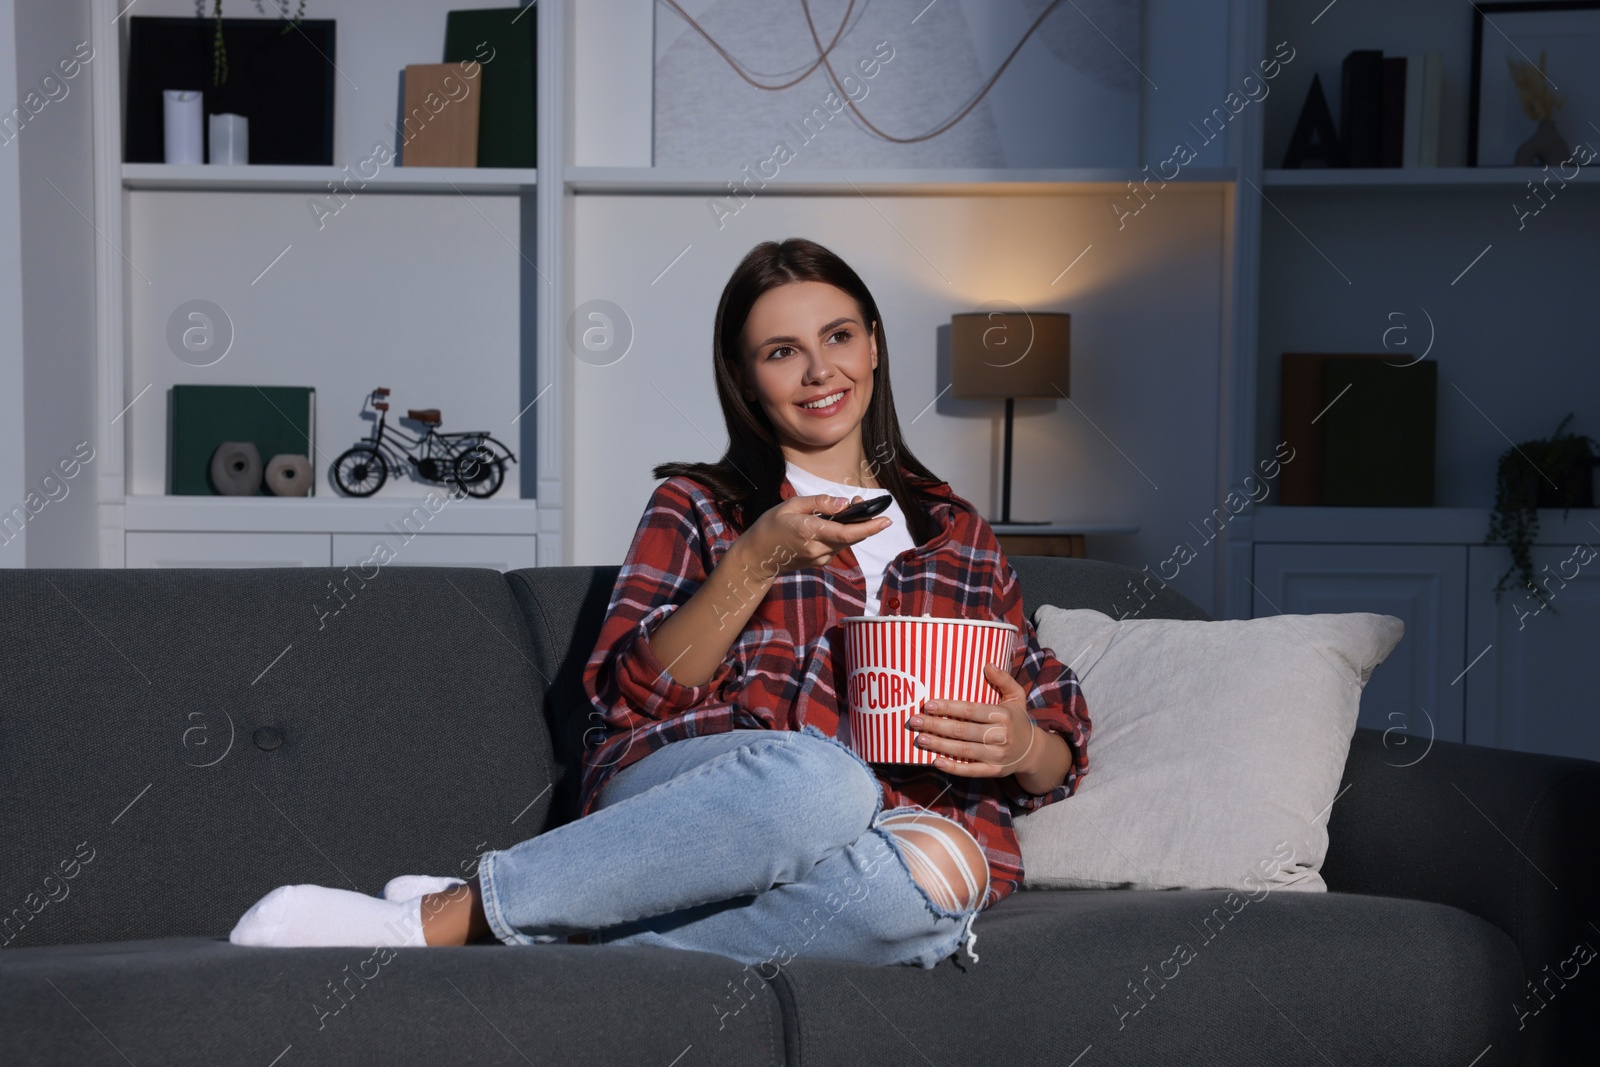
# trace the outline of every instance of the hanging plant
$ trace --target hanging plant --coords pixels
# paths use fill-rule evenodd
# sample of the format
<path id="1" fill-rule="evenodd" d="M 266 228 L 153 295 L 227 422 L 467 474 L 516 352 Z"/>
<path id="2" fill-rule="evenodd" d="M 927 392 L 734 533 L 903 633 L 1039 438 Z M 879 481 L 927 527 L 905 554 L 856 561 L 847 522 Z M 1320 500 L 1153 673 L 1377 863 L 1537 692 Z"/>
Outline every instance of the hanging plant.
<path id="1" fill-rule="evenodd" d="M 1539 530 L 1538 507 L 1592 506 L 1591 468 L 1599 454 L 1596 441 L 1586 436 L 1562 433 L 1573 414 L 1569 412 L 1550 439 L 1524 442 L 1506 450 L 1499 458 L 1496 479 L 1496 499 L 1485 544 L 1505 543 L 1510 549 L 1513 564 L 1501 576 L 1494 590 L 1497 603 L 1514 571 L 1544 606 L 1549 606 L 1545 591 L 1534 583 L 1530 551 Z"/>
<path id="2" fill-rule="evenodd" d="M 213 87 L 219 86 L 227 80 L 228 67 L 223 32 L 222 0 L 214 0 L 213 14 L 216 24 L 213 48 L 214 56 Z M 299 0 L 297 12 L 291 20 L 286 18 L 282 33 L 286 33 L 295 28 L 304 17 L 305 7 L 305 0 Z M 284 17 L 288 0 L 278 0 L 282 6 L 278 12 L 280 17 Z M 262 0 L 256 0 L 257 10 L 262 12 Z M 197 0 L 197 15 L 202 4 L 204 0 Z"/>

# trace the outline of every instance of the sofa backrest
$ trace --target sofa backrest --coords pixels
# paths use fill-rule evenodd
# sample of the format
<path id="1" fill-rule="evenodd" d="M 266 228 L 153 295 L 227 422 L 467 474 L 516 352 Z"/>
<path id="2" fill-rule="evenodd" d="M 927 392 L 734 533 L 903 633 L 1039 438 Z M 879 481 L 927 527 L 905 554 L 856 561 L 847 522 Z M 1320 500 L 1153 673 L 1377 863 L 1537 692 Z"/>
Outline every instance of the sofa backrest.
<path id="1" fill-rule="evenodd" d="M 308 882 L 374 894 L 399 873 L 470 876 L 482 851 L 507 848 L 573 817 L 586 733 L 599 725 L 582 690 L 582 671 L 596 641 L 620 566 L 517 569 L 389 567 L 365 577 L 348 569 L 0 570 L 0 854 L 6 857 L 0 907 L 0 947 L 226 934 L 248 906 L 274 886 Z M 1041 602 L 1129 615 L 1140 572 L 1101 561 L 1013 556 L 1029 617 Z M 1206 618 L 1190 601 L 1157 585 L 1139 617 Z"/>
<path id="2" fill-rule="evenodd" d="M 485 850 L 505 848 L 540 832 L 551 804 L 551 749 L 542 721 L 543 679 L 504 575 L 487 568 L 389 567 L 367 577 L 336 569 L 0 570 L 0 910 L 0 944 L 7 947 L 191 935 L 225 937 L 244 910 L 275 885 L 309 882 L 377 894 L 395 873 L 457 874 Z"/>

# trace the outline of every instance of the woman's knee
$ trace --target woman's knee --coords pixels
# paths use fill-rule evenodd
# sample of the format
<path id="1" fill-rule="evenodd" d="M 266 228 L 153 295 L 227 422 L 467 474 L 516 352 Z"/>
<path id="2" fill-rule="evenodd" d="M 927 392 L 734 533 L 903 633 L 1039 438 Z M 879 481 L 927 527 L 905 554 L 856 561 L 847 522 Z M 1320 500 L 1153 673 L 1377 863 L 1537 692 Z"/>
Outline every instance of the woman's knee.
<path id="1" fill-rule="evenodd" d="M 966 911 L 980 906 L 989 889 L 990 873 L 981 846 L 964 827 L 952 820 L 931 812 L 895 813 L 877 824 L 899 840 L 912 878 L 941 906 L 952 911 Z"/>
<path id="2" fill-rule="evenodd" d="M 821 806 L 831 809 L 832 821 L 848 832 L 845 840 L 854 840 L 867 831 L 881 807 L 882 788 L 874 774 L 840 742 L 818 738 L 804 733 L 795 733 L 787 750 L 795 759 L 778 761 L 790 775 L 786 783 L 794 790 L 792 798 L 795 803 L 814 809 Z"/>

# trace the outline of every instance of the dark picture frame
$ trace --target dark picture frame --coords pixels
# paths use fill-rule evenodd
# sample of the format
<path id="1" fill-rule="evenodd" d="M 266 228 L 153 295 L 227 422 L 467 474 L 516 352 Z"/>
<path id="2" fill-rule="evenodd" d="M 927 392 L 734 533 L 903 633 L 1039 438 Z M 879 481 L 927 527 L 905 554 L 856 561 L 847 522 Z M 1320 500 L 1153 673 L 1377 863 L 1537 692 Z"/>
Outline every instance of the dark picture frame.
<path id="1" fill-rule="evenodd" d="M 1485 123 L 1491 121 L 1484 102 L 1485 76 L 1483 66 L 1486 44 L 1492 44 L 1495 38 L 1506 43 L 1508 34 L 1517 32 L 1519 21 L 1527 26 L 1531 16 L 1587 12 L 1591 14 L 1594 32 L 1600 36 L 1600 0 L 1529 0 L 1529 2 L 1500 2 L 1475 4 L 1471 59 L 1467 159 L 1468 166 L 1512 166 L 1509 158 L 1503 162 L 1481 162 Z M 1494 151 L 1502 155 L 1503 138 L 1492 138 Z M 1589 59 L 1590 69 L 1600 69 L 1600 53 Z M 1600 106 L 1600 91 L 1586 100 L 1592 106 Z M 1537 64 L 1537 49 L 1524 56 L 1527 62 Z M 1558 40 L 1565 35 L 1553 32 L 1550 40 Z M 1600 90 L 1600 78 L 1588 79 Z M 1600 121 L 1600 110 L 1594 110 L 1593 121 Z M 1566 131 L 1569 137 L 1578 137 L 1576 129 Z M 1559 87 L 1561 83 L 1552 76 L 1551 81 Z"/>
<path id="2" fill-rule="evenodd" d="M 248 164 L 333 166 L 336 20 L 303 20 L 285 32 L 287 20 L 276 18 L 224 18 L 222 24 L 228 59 L 228 78 L 221 86 L 212 86 L 216 19 L 188 17 L 130 16 L 125 95 L 124 163 L 161 163 L 165 161 L 163 90 L 178 89 L 202 91 L 204 159 L 209 159 L 209 115 L 220 113 L 238 113 L 248 119 Z"/>

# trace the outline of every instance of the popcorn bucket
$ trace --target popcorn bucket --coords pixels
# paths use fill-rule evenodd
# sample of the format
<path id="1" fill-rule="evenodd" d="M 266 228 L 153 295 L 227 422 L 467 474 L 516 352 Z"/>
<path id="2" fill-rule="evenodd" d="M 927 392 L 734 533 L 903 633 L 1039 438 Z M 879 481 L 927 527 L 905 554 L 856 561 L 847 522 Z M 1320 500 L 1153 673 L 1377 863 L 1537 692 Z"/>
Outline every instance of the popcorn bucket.
<path id="1" fill-rule="evenodd" d="M 983 666 L 990 663 L 1009 673 L 1018 628 L 1009 623 L 921 616 L 854 616 L 843 619 L 851 747 L 868 763 L 933 764 L 936 753 L 913 745 L 917 734 L 904 724 L 928 699 L 996 703 L 997 692 L 984 676 Z"/>

